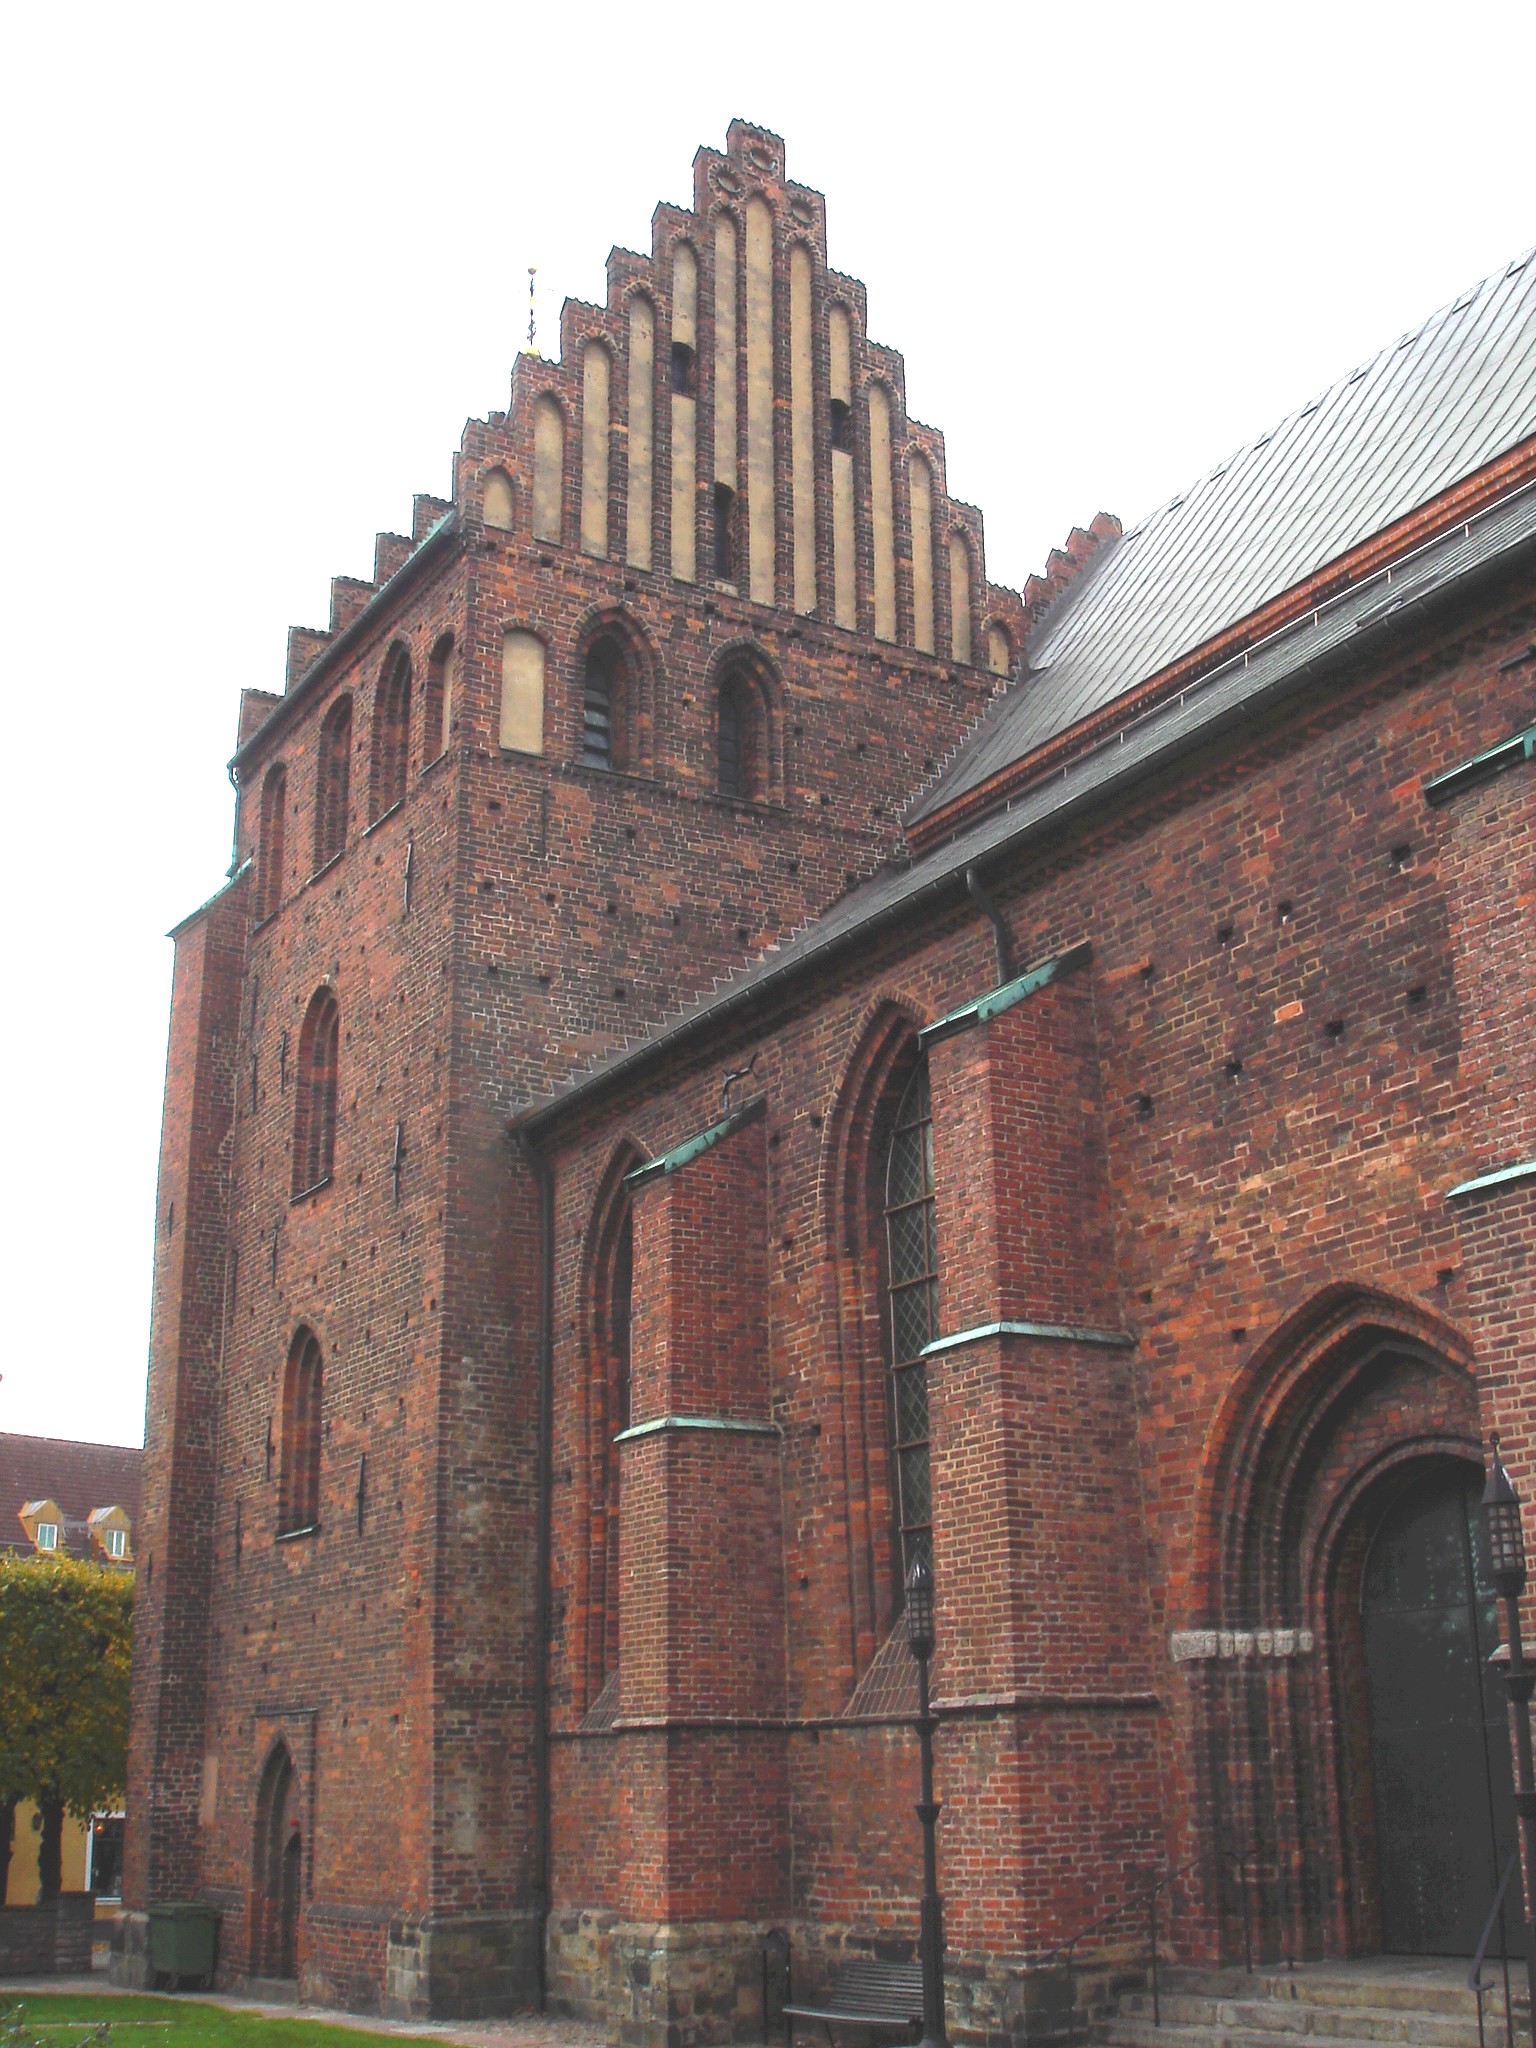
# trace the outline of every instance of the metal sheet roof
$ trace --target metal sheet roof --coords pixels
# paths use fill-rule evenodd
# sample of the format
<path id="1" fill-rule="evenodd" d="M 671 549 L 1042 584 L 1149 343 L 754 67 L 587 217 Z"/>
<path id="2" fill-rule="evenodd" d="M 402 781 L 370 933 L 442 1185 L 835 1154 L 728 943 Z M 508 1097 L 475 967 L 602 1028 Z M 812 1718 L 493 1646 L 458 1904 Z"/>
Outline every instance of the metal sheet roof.
<path id="1" fill-rule="evenodd" d="M 1210 640 L 1536 432 L 1536 249 L 1460 296 L 1099 552 L 1029 639 L 1022 681 L 1004 694 L 907 817 L 924 818 Z"/>
<path id="2" fill-rule="evenodd" d="M 611 1053 L 517 1118 L 522 1127 L 536 1131 L 570 1104 L 637 1071 L 685 1041 L 714 1032 L 830 955 L 965 894 L 965 869 L 1063 828 L 1072 818 L 1113 802 L 1121 792 L 1193 747 L 1207 743 L 1356 653 L 1366 658 L 1378 636 L 1389 636 L 1421 606 L 1451 597 L 1486 573 L 1498 573 L 1536 551 L 1536 488 L 1533 483 L 1367 581 L 1343 592 L 1255 649 L 1237 654 L 1180 693 L 1067 762 L 1061 769 L 909 865 L 881 870 L 788 939 L 642 1037 Z"/>

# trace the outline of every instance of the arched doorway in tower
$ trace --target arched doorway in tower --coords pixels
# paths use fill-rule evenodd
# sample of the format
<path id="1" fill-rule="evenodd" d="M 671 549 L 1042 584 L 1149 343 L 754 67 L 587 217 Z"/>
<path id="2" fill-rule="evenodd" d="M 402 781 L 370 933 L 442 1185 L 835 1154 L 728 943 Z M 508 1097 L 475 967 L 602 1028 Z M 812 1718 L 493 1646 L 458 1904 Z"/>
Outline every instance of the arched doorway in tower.
<path id="1" fill-rule="evenodd" d="M 277 1978 L 294 1978 L 297 1974 L 298 1927 L 302 1884 L 302 1831 L 297 1777 L 287 1747 L 279 1742 L 268 1760 L 259 1790 L 256 1833 L 251 1968 L 254 1975 Z"/>
<path id="2" fill-rule="evenodd" d="M 1440 1459 L 1410 1470 L 1378 1508 L 1360 1565 L 1358 1604 L 1381 1947 L 1387 1953 L 1469 1955 L 1477 1943 L 1512 1841 L 1510 1752 L 1502 1681 L 1487 1660 L 1501 1639 L 1478 1502 L 1482 1473 L 1467 1462 Z"/>

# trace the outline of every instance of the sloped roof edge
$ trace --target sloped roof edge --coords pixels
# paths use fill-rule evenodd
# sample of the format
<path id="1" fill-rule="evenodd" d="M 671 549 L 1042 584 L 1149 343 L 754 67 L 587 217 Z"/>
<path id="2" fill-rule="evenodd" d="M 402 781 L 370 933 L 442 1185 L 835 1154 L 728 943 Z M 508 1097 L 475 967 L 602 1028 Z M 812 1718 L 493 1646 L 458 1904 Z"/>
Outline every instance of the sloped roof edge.
<path id="1" fill-rule="evenodd" d="M 533 1134 L 597 1092 L 635 1076 L 654 1061 L 798 980 L 801 974 L 946 894 L 965 895 L 965 868 L 1018 847 L 1100 804 L 1338 665 L 1387 642 L 1419 609 L 1446 603 L 1536 550 L 1536 485 L 1532 483 L 1403 562 L 1350 589 L 1257 649 L 1246 651 L 1064 766 L 1051 777 L 903 869 L 888 870 L 854 891 L 791 938 L 639 1040 L 610 1056 L 512 1117 L 513 1127 Z"/>

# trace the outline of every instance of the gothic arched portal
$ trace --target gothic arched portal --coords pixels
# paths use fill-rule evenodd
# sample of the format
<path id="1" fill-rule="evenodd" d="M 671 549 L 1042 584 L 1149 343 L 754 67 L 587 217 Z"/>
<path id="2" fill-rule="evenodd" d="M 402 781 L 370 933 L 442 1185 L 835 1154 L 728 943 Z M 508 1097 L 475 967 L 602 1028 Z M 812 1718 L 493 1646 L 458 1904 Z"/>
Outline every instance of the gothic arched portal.
<path id="1" fill-rule="evenodd" d="M 268 1759 L 258 1791 L 252 1927 L 251 1970 L 257 1976 L 292 1979 L 297 1977 L 298 1931 L 302 1884 L 302 1833 L 297 1776 L 287 1746 L 279 1741 Z"/>

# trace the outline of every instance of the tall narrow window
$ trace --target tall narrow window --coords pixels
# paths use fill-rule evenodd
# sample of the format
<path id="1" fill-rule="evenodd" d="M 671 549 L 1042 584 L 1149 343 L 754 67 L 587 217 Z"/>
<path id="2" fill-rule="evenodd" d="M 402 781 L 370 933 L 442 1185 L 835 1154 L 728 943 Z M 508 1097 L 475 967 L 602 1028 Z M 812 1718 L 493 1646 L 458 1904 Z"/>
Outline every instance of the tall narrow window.
<path id="1" fill-rule="evenodd" d="M 951 596 L 951 654 L 956 663 L 971 664 L 973 649 L 971 611 L 972 597 L 971 558 L 969 545 L 961 532 L 952 529 L 948 541 Z"/>
<path id="2" fill-rule="evenodd" d="M 714 575 L 718 581 L 736 583 L 736 492 L 726 484 L 716 483 L 713 490 L 714 525 L 713 536 Z"/>
<path id="3" fill-rule="evenodd" d="M 927 1378 L 922 1349 L 938 1335 L 937 1268 L 932 1122 L 926 1061 L 912 1074 L 897 1111 L 886 1165 L 885 1218 L 887 1237 L 891 1431 L 896 1560 L 902 1585 L 918 1556 L 931 1562 L 931 1512 Z"/>
<path id="4" fill-rule="evenodd" d="M 607 1452 L 605 1511 L 606 1586 L 602 1664 L 604 1680 L 617 1672 L 618 1660 L 620 1512 L 619 1450 L 610 1438 L 629 1428 L 632 1418 L 632 1358 L 633 1212 L 626 1203 L 613 1246 L 607 1307 L 608 1405 L 611 1429 Z"/>
<path id="5" fill-rule="evenodd" d="M 739 666 L 726 673 L 718 693 L 717 726 L 718 787 L 721 794 L 753 801 L 764 801 L 768 795 L 767 716 L 761 695 L 751 674 Z"/>
<path id="6" fill-rule="evenodd" d="M 284 879 L 284 839 L 286 808 L 286 773 L 283 764 L 277 763 L 269 770 L 263 784 L 260 831 L 256 867 L 256 893 L 255 914 L 258 922 L 271 917 L 281 904 Z"/>
<path id="7" fill-rule="evenodd" d="M 584 679 L 582 751 L 581 758 L 585 766 L 607 769 L 625 767 L 622 739 L 623 691 L 626 670 L 621 650 L 610 637 L 598 638 L 587 655 Z"/>
<path id="8" fill-rule="evenodd" d="M 451 633 L 442 636 L 433 647 L 428 666 L 424 706 L 423 769 L 446 752 L 451 728 L 456 665 L 454 640 Z"/>
<path id="9" fill-rule="evenodd" d="M 321 1435 L 322 1356 L 318 1341 L 310 1330 L 301 1326 L 292 1343 L 285 1372 L 283 1394 L 278 1533 L 297 1533 L 318 1527 Z"/>
<path id="10" fill-rule="evenodd" d="M 718 781 L 720 793 L 731 796 L 741 796 L 743 776 L 743 710 L 739 683 L 733 678 L 727 681 L 720 691 L 718 710 Z"/>
<path id="11" fill-rule="evenodd" d="M 545 393 L 534 404 L 533 484 L 532 489 L 532 530 L 535 538 L 560 543 L 562 537 L 563 513 L 564 417 L 557 400 Z"/>
<path id="12" fill-rule="evenodd" d="M 337 1102 L 339 1017 L 335 999 L 327 989 L 320 989 L 311 1000 L 301 1031 L 296 1082 L 295 1124 L 292 1169 L 292 1191 L 296 1198 L 328 1182 L 333 1170 Z"/>
<path id="13" fill-rule="evenodd" d="M 319 735 L 315 813 L 315 868 L 323 867 L 344 849 L 348 828 L 352 718 L 352 699 L 344 695 L 328 710 Z"/>
<path id="14" fill-rule="evenodd" d="M 631 1425 L 632 1307 L 634 1258 L 632 1205 L 624 1176 L 641 1161 L 632 1147 L 625 1146 L 610 1165 L 593 1217 L 585 1284 L 590 1351 L 589 1458 L 590 1509 L 584 1670 L 586 1726 L 610 1726 L 618 1705 L 620 1625 L 621 1474 L 622 1446 L 615 1440 Z"/>
<path id="15" fill-rule="evenodd" d="M 370 796 L 370 822 L 375 822 L 404 799 L 407 776 L 411 698 L 411 667 L 408 652 L 399 646 L 389 656 L 375 696 L 372 770 Z"/>

